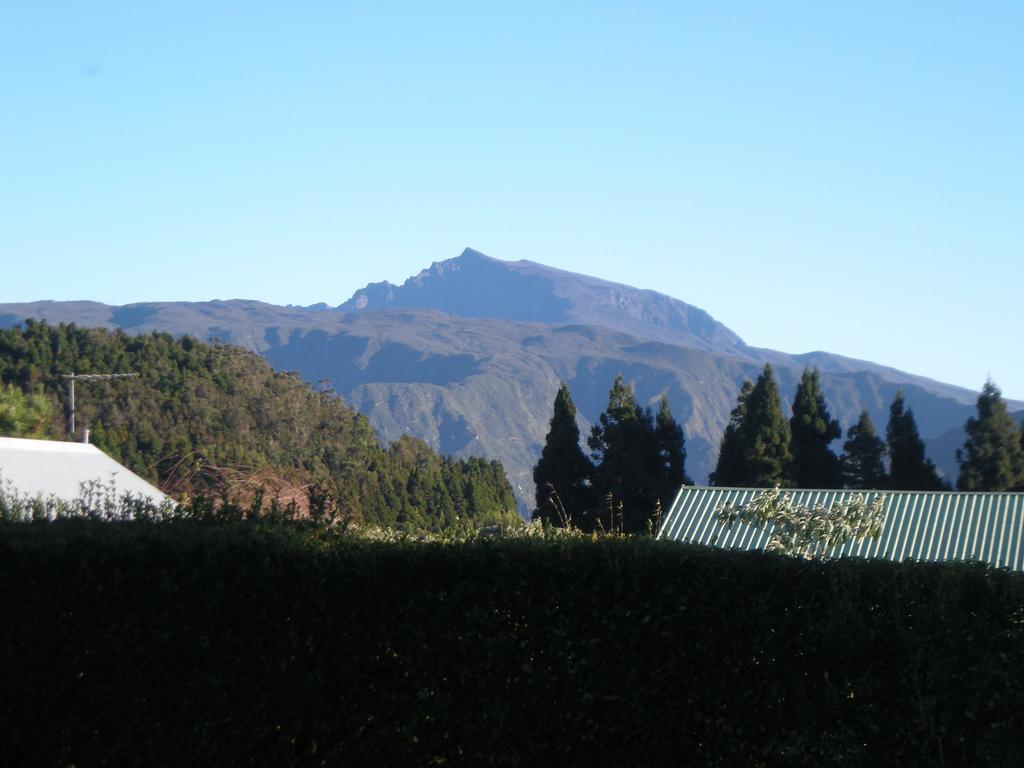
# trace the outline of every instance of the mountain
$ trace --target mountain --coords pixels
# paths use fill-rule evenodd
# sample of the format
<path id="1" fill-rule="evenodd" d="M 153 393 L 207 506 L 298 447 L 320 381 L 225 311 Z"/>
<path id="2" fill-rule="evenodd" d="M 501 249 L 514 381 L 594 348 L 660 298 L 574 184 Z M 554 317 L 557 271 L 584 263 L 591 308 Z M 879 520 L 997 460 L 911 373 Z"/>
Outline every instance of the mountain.
<path id="1" fill-rule="evenodd" d="M 396 309 L 431 309 L 465 318 L 490 318 L 551 324 L 576 324 L 600 326 L 649 340 L 656 340 L 709 351 L 732 350 L 740 354 L 744 345 L 739 337 L 703 310 L 651 290 L 642 290 L 560 270 L 527 261 L 507 262 L 494 259 L 472 249 L 465 249 L 460 257 L 435 264 L 398 286 L 385 282 L 368 285 L 339 307 L 342 312 L 361 312 Z"/>
<path id="2" fill-rule="evenodd" d="M 435 450 L 459 456 L 480 455 L 502 461 L 522 504 L 532 499 L 531 467 L 539 454 L 559 381 L 568 382 L 586 428 L 605 406 L 608 388 L 618 372 L 634 383 L 640 400 L 652 402 L 664 391 L 686 433 L 689 474 L 700 483 L 713 468 L 719 440 L 743 378 L 754 378 L 766 361 L 775 366 L 783 397 L 790 402 L 804 366 L 817 365 L 831 412 L 846 428 L 866 406 L 879 429 L 884 430 L 892 397 L 902 387 L 925 440 L 939 438 L 961 426 L 974 409 L 975 392 L 868 362 L 823 352 L 795 355 L 752 347 L 703 310 L 654 291 L 637 289 L 524 261 L 506 262 L 467 249 L 461 256 L 435 264 L 400 285 L 372 283 L 339 306 L 282 307 L 254 301 L 164 302 L 111 306 L 88 302 L 43 302 L 0 305 L 0 326 L 15 324 L 28 317 L 121 329 L 131 333 L 158 331 L 221 339 L 262 354 L 277 369 L 296 371 L 309 382 L 331 387 L 364 414 L 386 441 L 410 433 L 427 441 Z M 929 455 L 949 477 L 956 479 L 955 449 L 940 441 L 942 452 Z"/>

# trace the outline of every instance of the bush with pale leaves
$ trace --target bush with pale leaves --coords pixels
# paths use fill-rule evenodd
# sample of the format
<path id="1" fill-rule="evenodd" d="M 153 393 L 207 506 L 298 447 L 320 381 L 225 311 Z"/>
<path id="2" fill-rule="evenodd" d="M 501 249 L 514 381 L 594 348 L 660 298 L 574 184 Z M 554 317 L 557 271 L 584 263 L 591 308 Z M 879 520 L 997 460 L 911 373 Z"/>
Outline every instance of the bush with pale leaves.
<path id="1" fill-rule="evenodd" d="M 829 552 L 850 542 L 860 541 L 866 538 L 877 539 L 882 529 L 886 496 L 876 496 L 869 505 L 864 496 L 858 493 L 843 501 L 836 501 L 827 507 L 820 503 L 810 506 L 794 503 L 792 494 L 775 487 L 757 495 L 745 504 L 739 505 L 731 503 L 720 506 L 715 511 L 718 520 L 730 529 L 737 522 L 768 530 L 770 534 L 767 550 L 809 558 L 826 556 Z"/>

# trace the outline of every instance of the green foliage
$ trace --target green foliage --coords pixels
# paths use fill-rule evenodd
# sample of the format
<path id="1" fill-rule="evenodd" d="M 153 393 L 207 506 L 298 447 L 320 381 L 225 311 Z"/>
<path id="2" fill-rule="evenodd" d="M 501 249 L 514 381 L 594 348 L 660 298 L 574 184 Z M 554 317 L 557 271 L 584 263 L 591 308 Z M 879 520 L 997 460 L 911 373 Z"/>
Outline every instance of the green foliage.
<path id="1" fill-rule="evenodd" d="M 765 487 L 790 484 L 788 474 L 792 461 L 789 426 L 784 418 L 776 380 L 770 364 L 766 364 L 755 385 L 744 383 L 722 440 L 718 466 L 712 476 L 713 483 L 718 486 Z"/>
<path id="2" fill-rule="evenodd" d="M 787 555 L 807 558 L 822 557 L 835 548 L 867 538 L 876 540 L 881 533 L 884 516 L 885 495 L 877 496 L 869 506 L 860 494 L 842 502 L 834 502 L 829 508 L 818 502 L 810 507 L 793 503 L 791 494 L 782 492 L 776 488 L 762 492 L 743 505 L 727 504 L 716 510 L 718 519 L 730 528 L 737 522 L 772 531 L 766 549 Z"/>
<path id="3" fill-rule="evenodd" d="M 841 436 L 842 432 L 838 421 L 830 417 L 820 383 L 819 371 L 812 368 L 806 368 L 796 391 L 790 423 L 792 463 L 788 474 L 796 488 L 838 488 L 840 483 L 840 461 L 830 448 L 830 444 Z"/>
<path id="4" fill-rule="evenodd" d="M 53 409 L 50 401 L 38 387 L 30 394 L 24 393 L 21 389 L 11 384 L 0 384 L 0 436 L 9 437 L 36 438 L 43 436 L 52 420 Z"/>
<path id="5" fill-rule="evenodd" d="M 958 489 L 966 491 L 1003 491 L 1018 488 L 1024 485 L 1024 450 L 1021 443 L 1022 437 L 1020 429 L 1009 414 L 999 389 L 991 380 L 986 382 L 977 400 L 977 417 L 968 418 L 965 427 L 967 438 L 963 449 L 957 451 L 957 460 L 960 466 L 960 472 L 957 484 Z"/>
<path id="6" fill-rule="evenodd" d="M 742 486 L 765 487 L 788 484 L 787 471 L 791 463 L 789 426 L 783 416 L 778 387 L 770 364 L 766 364 L 753 389 L 747 403 L 747 412 L 744 421 L 744 463 L 748 473 Z"/>
<path id="7" fill-rule="evenodd" d="M 583 512 L 592 507 L 592 493 L 590 481 L 594 468 L 580 446 L 580 435 L 577 419 L 577 411 L 567 385 L 562 383 L 556 395 L 550 427 L 540 458 L 533 471 L 533 478 L 536 489 L 536 506 L 532 517 L 559 527 L 581 526 Z"/>
<path id="8" fill-rule="evenodd" d="M 919 435 L 912 409 L 906 407 L 903 390 L 898 390 L 890 409 L 890 416 L 887 428 L 887 446 L 890 463 L 888 487 L 895 490 L 916 490 L 920 491 L 943 490 L 948 487 L 939 476 L 934 464 L 925 456 L 925 446 Z"/>
<path id="9" fill-rule="evenodd" d="M 670 504 L 681 484 L 690 482 L 685 472 L 685 439 L 682 429 L 672 416 L 667 397 L 662 395 L 656 417 L 649 408 L 641 407 L 631 386 L 626 384 L 621 375 L 616 377 L 609 394 L 608 406 L 593 426 L 588 441 L 593 463 L 580 450 L 575 408 L 567 386 L 563 383 L 555 399 L 554 414 L 541 458 L 534 470 L 537 505 L 534 517 L 552 525 L 582 530 L 636 534 L 654 532 L 659 525 L 662 511 Z"/>
<path id="10" fill-rule="evenodd" d="M 766 364 L 755 385 L 745 380 L 721 442 L 718 463 L 710 479 L 715 486 L 764 487 L 789 484 L 788 474 L 792 463 L 789 426 L 783 416 L 777 384 L 771 366 Z"/>
<path id="11" fill-rule="evenodd" d="M 722 487 L 741 486 L 746 475 L 746 469 L 744 465 L 744 443 L 743 430 L 747 409 L 747 404 L 754 385 L 748 380 L 744 380 L 737 399 L 737 403 L 730 415 L 730 419 L 722 438 L 716 468 L 709 478 L 712 485 Z"/>
<path id="12" fill-rule="evenodd" d="M 459 530 L 518 520 L 512 491 L 499 464 L 478 459 L 456 460 L 439 457 L 423 442 L 406 437 L 384 449 L 367 420 L 331 393 L 315 392 L 295 375 L 275 372 L 259 356 L 228 345 L 207 345 L 187 336 L 177 340 L 166 333 L 130 336 L 123 333 L 27 321 L 23 329 L 0 330 L 0 381 L 30 392 L 40 387 L 62 403 L 46 429 L 47 437 L 62 436 L 65 389 L 59 376 L 68 372 L 138 371 L 140 377 L 115 383 L 91 382 L 78 388 L 78 423 L 92 428 L 94 444 L 171 495 L 250 498 L 259 488 L 306 503 L 308 487 L 320 487 L 339 516 L 359 523 L 411 530 Z"/>
<path id="13" fill-rule="evenodd" d="M 0 765 L 96 765 L 669 766 L 796 768 L 942 766 L 1013 768 L 1024 753 L 1024 576 L 962 564 L 904 564 L 846 559 L 831 563 L 635 539 L 489 539 L 459 544 L 370 543 L 315 526 L 236 523 L 102 524 L 68 523 L 0 527 L 0 682 Z"/>
<path id="14" fill-rule="evenodd" d="M 659 408 L 660 428 L 650 410 L 639 406 L 632 388 L 618 375 L 610 391 L 608 405 L 592 428 L 588 443 L 595 466 L 592 488 L 596 505 L 583 516 L 582 527 L 586 530 L 616 531 L 631 534 L 651 532 L 657 525 L 660 512 L 670 504 L 681 483 L 674 482 L 681 476 L 685 479 L 685 451 L 681 430 L 671 417 L 666 399 Z"/>
<path id="15" fill-rule="evenodd" d="M 867 409 L 863 409 L 857 423 L 848 429 L 842 460 L 842 476 L 845 487 L 856 489 L 879 489 L 888 486 L 888 481 L 883 461 L 886 449 L 884 441 L 876 435 L 876 431 Z"/>
<path id="16" fill-rule="evenodd" d="M 661 460 L 661 482 L 659 492 L 659 498 L 662 508 L 668 508 L 682 484 L 692 485 L 692 481 L 686 473 L 685 464 L 686 458 L 685 437 L 681 426 L 675 420 L 672 415 L 667 395 L 663 394 L 659 400 L 658 410 L 655 417 L 655 435 Z"/>

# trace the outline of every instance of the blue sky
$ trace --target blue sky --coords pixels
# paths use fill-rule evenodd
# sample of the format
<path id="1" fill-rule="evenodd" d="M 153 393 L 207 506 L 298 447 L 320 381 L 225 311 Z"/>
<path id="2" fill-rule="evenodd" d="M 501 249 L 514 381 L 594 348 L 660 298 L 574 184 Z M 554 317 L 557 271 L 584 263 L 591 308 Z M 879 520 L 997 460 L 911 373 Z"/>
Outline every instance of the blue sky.
<path id="1" fill-rule="evenodd" d="M 1009 396 L 1024 399 L 1020 298 L 1024 282 L 1024 3 L 444 2 L 35 2 L 0 4 L 0 261 L 0 301 L 87 298 L 111 303 L 245 297 L 277 303 L 340 303 L 368 281 L 401 280 L 470 246 L 501 259 L 527 259 L 667 293 L 708 310 L 752 344 L 796 352 L 821 349 L 868 359 L 977 389 L 990 374 Z"/>

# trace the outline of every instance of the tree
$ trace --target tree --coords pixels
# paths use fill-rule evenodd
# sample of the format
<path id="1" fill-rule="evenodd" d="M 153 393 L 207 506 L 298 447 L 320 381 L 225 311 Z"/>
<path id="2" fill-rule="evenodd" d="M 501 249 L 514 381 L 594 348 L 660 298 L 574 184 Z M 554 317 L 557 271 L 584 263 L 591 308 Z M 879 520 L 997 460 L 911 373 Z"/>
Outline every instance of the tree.
<path id="1" fill-rule="evenodd" d="M 686 475 L 685 464 L 687 454 L 685 446 L 685 437 L 682 427 L 673 419 L 667 395 L 663 394 L 659 400 L 659 407 L 655 419 L 655 428 L 659 450 L 663 463 L 665 478 L 665 485 L 674 495 L 682 484 L 690 485 L 693 481 Z"/>
<path id="2" fill-rule="evenodd" d="M 31 394 L 26 394 L 17 386 L 7 384 L 0 387 L 0 436 L 36 438 L 43 437 L 52 420 L 52 407 L 50 401 L 39 388 Z"/>
<path id="3" fill-rule="evenodd" d="M 709 478 L 712 484 L 720 487 L 735 486 L 741 483 L 745 475 L 743 464 L 743 440 L 742 431 L 748 402 L 754 384 L 748 380 L 744 380 L 737 398 L 737 403 L 730 415 L 730 419 L 722 438 L 716 468 Z"/>
<path id="4" fill-rule="evenodd" d="M 769 487 L 788 484 L 788 473 L 792 459 L 790 451 L 790 436 L 789 427 L 783 415 L 777 384 L 770 364 L 766 364 L 751 392 L 746 404 L 746 412 L 741 431 L 742 439 L 742 462 L 744 474 L 739 485 L 754 487 Z"/>
<path id="5" fill-rule="evenodd" d="M 977 417 L 970 417 L 964 426 L 967 437 L 963 449 L 957 451 L 957 459 L 960 469 L 957 488 L 966 491 L 1001 491 L 1019 487 L 1024 481 L 1024 452 L 1021 445 L 1021 433 L 1016 423 L 1009 414 L 999 388 L 990 380 L 985 383 L 977 401 Z"/>
<path id="6" fill-rule="evenodd" d="M 567 385 L 562 383 L 555 397 L 550 426 L 540 458 L 533 470 L 536 506 L 532 517 L 560 527 L 565 527 L 572 523 L 578 524 L 586 510 L 591 507 L 590 478 L 593 472 L 593 467 L 580 446 L 580 435 L 577 419 L 577 410 Z"/>
<path id="7" fill-rule="evenodd" d="M 840 482 L 840 461 L 829 447 L 832 441 L 840 438 L 842 431 L 838 421 L 830 417 L 820 383 L 819 371 L 812 368 L 806 368 L 796 391 L 790 423 L 792 460 L 791 477 L 797 488 L 836 488 Z"/>
<path id="8" fill-rule="evenodd" d="M 595 465 L 593 486 L 596 511 L 586 526 L 629 533 L 642 533 L 652 527 L 660 500 L 662 465 L 652 414 L 638 404 L 632 386 L 626 385 L 619 374 L 610 389 L 608 406 L 592 429 L 588 442 Z"/>
<path id="9" fill-rule="evenodd" d="M 886 439 L 890 461 L 889 487 L 896 490 L 916 490 L 921 491 L 942 490 L 947 487 L 939 476 L 933 463 L 926 458 L 924 444 L 920 437 L 913 415 L 912 409 L 906 407 L 903 390 L 898 390 L 890 409 L 890 418 L 887 426 Z"/>
<path id="10" fill-rule="evenodd" d="M 684 431 L 672 416 L 667 395 L 662 394 L 655 420 L 655 435 L 660 459 L 661 481 L 658 495 L 661 509 L 666 512 L 682 484 L 691 485 L 692 481 L 687 475 L 685 469 L 686 452 Z"/>
<path id="11" fill-rule="evenodd" d="M 847 439 L 843 446 L 842 467 L 842 478 L 844 487 L 858 489 L 879 489 L 887 486 L 888 482 L 883 461 L 886 449 L 884 441 L 877 436 L 875 427 L 866 408 L 860 415 L 857 423 L 847 430 Z"/>

